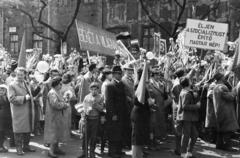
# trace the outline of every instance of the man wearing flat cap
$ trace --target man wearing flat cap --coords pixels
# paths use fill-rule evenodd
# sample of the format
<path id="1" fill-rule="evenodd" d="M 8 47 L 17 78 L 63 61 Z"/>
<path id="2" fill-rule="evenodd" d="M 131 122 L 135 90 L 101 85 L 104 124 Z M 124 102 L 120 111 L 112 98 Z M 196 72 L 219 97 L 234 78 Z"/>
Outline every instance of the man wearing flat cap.
<path id="1" fill-rule="evenodd" d="M 124 133 L 125 124 L 127 116 L 126 98 L 125 89 L 123 82 L 121 80 L 122 74 L 122 70 L 120 66 L 114 66 L 112 70 L 113 79 L 110 84 L 107 85 L 106 90 L 106 96 L 105 94 L 106 100 L 105 99 L 106 108 L 106 112 L 107 122 L 108 126 L 107 129 L 109 144 L 109 156 L 116 158 L 120 158 L 123 154 L 122 149 Z"/>
<path id="2" fill-rule="evenodd" d="M 125 146 L 131 148 L 131 126 L 130 115 L 133 107 L 134 97 L 134 81 L 133 77 L 134 71 L 133 66 L 129 64 L 128 64 L 123 67 L 124 71 L 124 76 L 122 77 L 122 81 L 125 87 L 125 92 L 127 99 L 127 103 L 128 119 L 129 122 L 126 122 L 128 125 L 125 130 Z"/>

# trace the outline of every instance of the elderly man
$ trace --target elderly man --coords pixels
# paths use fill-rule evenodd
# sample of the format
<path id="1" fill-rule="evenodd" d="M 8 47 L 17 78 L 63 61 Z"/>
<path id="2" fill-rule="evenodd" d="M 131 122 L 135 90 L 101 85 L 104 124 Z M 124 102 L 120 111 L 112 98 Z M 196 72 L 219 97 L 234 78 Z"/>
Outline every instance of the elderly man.
<path id="1" fill-rule="evenodd" d="M 10 103 L 12 113 L 13 129 L 15 140 L 16 147 L 18 156 L 19 155 L 23 155 L 25 151 L 26 152 L 35 152 L 35 150 L 31 149 L 29 145 L 30 139 L 30 132 L 32 132 L 34 128 L 34 108 L 33 99 L 29 86 L 24 80 L 26 72 L 24 68 L 17 68 L 16 73 L 16 80 L 9 85 L 9 93 L 8 95 Z"/>

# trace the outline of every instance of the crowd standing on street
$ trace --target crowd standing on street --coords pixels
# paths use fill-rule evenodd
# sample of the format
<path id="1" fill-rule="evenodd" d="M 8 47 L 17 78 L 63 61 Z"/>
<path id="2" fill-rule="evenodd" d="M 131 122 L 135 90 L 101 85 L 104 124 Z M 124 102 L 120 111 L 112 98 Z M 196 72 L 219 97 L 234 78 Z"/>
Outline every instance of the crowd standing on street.
<path id="1" fill-rule="evenodd" d="M 120 63 L 118 54 L 112 65 L 100 64 L 90 62 L 75 70 L 76 62 L 60 64 L 57 68 L 51 68 L 45 72 L 43 80 L 39 83 L 39 78 L 34 74 L 34 70 L 28 70 L 20 62 L 12 61 L 4 71 L 0 87 L 0 152 L 9 152 L 3 144 L 6 137 L 10 137 L 10 147 L 16 147 L 18 156 L 37 151 L 29 146 L 31 135 L 44 135 L 44 145 L 49 147 L 48 156 L 54 158 L 66 154 L 63 147 L 61 150 L 59 144 L 68 142 L 73 130 L 77 130 L 82 140 L 79 144 L 82 148 L 80 158 L 90 157 L 95 158 L 96 144 L 100 144 L 102 153 L 104 153 L 104 148 L 108 147 L 108 156 L 114 158 L 124 157 L 126 150 L 132 150 L 132 158 L 139 158 L 148 157 L 150 150 L 159 150 L 159 144 L 168 140 L 168 135 L 174 133 L 175 139 L 175 149 L 173 153 L 183 158 L 189 158 L 194 157 L 194 147 L 199 137 L 205 140 L 216 144 L 216 148 L 222 150 L 233 151 L 231 144 L 231 138 L 239 129 L 239 90 L 239 84 L 234 85 L 229 80 L 229 75 L 217 68 L 212 73 L 207 80 L 199 71 L 199 66 L 193 63 L 191 68 L 179 67 L 168 71 L 172 74 L 167 78 L 165 74 L 164 65 L 152 65 L 145 52 L 141 52 L 141 58 L 133 62 Z"/>

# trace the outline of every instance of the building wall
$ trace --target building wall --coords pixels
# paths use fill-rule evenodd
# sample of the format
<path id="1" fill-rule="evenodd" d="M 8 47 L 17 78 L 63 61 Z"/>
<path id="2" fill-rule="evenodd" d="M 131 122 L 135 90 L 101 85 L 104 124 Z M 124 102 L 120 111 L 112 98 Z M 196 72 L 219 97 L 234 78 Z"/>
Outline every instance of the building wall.
<path id="1" fill-rule="evenodd" d="M 138 39 L 141 45 L 148 49 L 152 48 L 153 41 L 152 34 L 154 32 L 161 32 L 162 38 L 168 39 L 169 37 L 162 29 L 151 23 L 145 14 L 138 0 L 82 0 L 81 7 L 77 17 L 78 20 L 82 21 L 107 30 L 116 34 L 123 31 L 128 31 L 132 34 L 132 39 Z M 26 32 L 26 45 L 27 49 L 33 48 L 33 33 L 34 33 L 29 20 L 26 16 L 16 11 L 7 9 L 3 9 L 3 19 L 4 24 L 3 31 L 0 31 L 1 37 L 3 37 L 3 46 L 9 50 L 10 46 L 9 41 L 10 36 L 9 27 L 17 27 L 16 33 L 19 35 L 19 51 L 20 49 L 21 40 L 24 29 Z M 70 21 L 75 9 L 77 0 L 51 0 L 49 7 L 45 9 L 43 16 L 44 21 L 49 22 L 53 27 L 63 31 Z M 149 0 L 147 7 L 153 18 L 171 32 L 177 17 L 179 10 L 174 0 Z M 186 8 L 181 22 L 185 22 L 186 18 L 193 17 L 200 17 L 203 12 L 207 12 L 210 6 L 211 5 L 197 5 L 195 4 L 200 1 L 192 0 L 188 0 Z M 228 22 L 228 15 L 225 13 L 229 11 L 229 6 L 228 1 L 222 0 L 220 8 L 211 14 L 213 18 L 222 17 L 218 19 L 221 22 Z M 69 33 L 67 41 L 68 45 L 68 50 L 75 48 L 80 49 L 75 23 Z M 26 4 L 25 8 L 32 14 L 37 16 L 39 9 L 38 5 L 40 0 L 31 0 L 31 4 L 29 0 L 23 0 Z M 52 42 L 48 42 L 47 40 L 43 40 L 43 53 L 57 53 L 56 44 Z M 48 29 L 39 27 L 46 34 L 48 34 Z M 196 13 L 193 9 L 192 5 L 196 5 Z M 54 33 L 50 32 L 50 37 L 56 36 Z M 12 55 L 17 58 L 18 54 L 17 53 Z M 231 26 L 232 30 L 235 27 Z M 48 48 L 48 43 L 50 44 Z"/>

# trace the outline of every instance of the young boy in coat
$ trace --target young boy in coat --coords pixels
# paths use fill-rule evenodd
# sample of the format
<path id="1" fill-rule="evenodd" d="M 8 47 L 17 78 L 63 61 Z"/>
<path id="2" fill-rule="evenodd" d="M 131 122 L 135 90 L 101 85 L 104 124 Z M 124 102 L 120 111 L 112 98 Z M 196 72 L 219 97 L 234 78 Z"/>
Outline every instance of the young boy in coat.
<path id="1" fill-rule="evenodd" d="M 83 139 L 82 150 L 83 148 L 83 154 L 78 158 L 84 158 L 87 151 L 86 142 L 86 136 L 87 138 L 87 144 L 91 143 L 90 144 L 90 158 L 95 158 L 95 152 L 94 154 L 95 149 L 97 133 L 98 131 L 98 127 L 100 120 L 100 112 L 104 111 L 103 110 L 103 99 L 101 95 L 99 93 L 99 84 L 95 82 L 94 82 L 90 84 L 90 93 L 86 96 L 85 97 L 83 102 L 85 117 L 86 122 L 86 126 L 85 126 L 87 133 L 87 137 L 85 132 L 84 134 Z"/>

